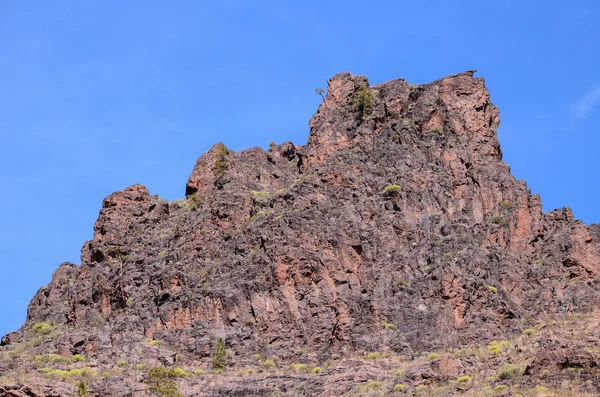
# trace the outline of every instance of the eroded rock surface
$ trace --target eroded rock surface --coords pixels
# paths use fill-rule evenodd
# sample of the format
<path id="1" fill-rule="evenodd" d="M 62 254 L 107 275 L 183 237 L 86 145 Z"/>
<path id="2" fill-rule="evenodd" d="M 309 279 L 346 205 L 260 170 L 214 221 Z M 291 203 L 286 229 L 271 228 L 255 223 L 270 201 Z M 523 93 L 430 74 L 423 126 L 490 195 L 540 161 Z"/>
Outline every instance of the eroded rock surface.
<path id="1" fill-rule="evenodd" d="M 540 196 L 531 194 L 525 182 L 515 180 L 503 158 L 496 132 L 500 121 L 498 109 L 492 104 L 483 79 L 466 72 L 417 87 L 401 79 L 368 88 L 374 104 L 366 114 L 356 102 L 360 87 L 369 85 L 367 78 L 344 73 L 330 79 L 327 95 L 310 122 L 310 134 L 306 146 L 285 143 L 266 150 L 255 148 L 236 153 L 219 143 L 198 159 L 186 186 L 187 199 L 168 203 L 137 184 L 105 198 L 92 237 L 82 248 L 81 265 L 61 264 L 49 285 L 42 288 L 31 301 L 24 328 L 3 338 L 0 352 L 9 353 L 19 346 L 24 357 L 16 354 L 0 363 L 0 373 L 37 372 L 33 354 L 84 355 L 100 373 L 123 359 L 130 365 L 185 365 L 210 369 L 210 357 L 217 337 L 226 339 L 231 365 L 244 366 L 257 354 L 284 362 L 323 362 L 366 351 L 387 351 L 413 360 L 427 352 L 489 342 L 513 334 L 522 320 L 543 314 L 564 315 L 592 310 L 599 302 L 600 229 L 575 220 L 568 207 L 543 214 Z M 96 379 L 95 395 L 103 395 L 100 388 L 116 395 L 144 395 L 142 370 L 136 376 Z M 410 379 L 438 376 L 454 379 L 465 371 L 452 358 L 443 357 L 443 362 L 411 369 Z M 326 382 L 312 376 L 309 396 L 345 393 L 348 373 L 341 370 L 338 384 L 333 369 Z M 303 380 L 292 378 L 253 380 L 255 395 L 269 395 L 282 384 L 291 390 Z M 249 386 L 240 381 L 212 390 L 210 395 L 248 395 Z M 33 325 L 44 322 L 56 328 L 50 339 L 31 343 Z M 555 362 L 599 362 L 582 354 L 564 354 L 548 360 Z M 0 387 L 0 395 L 31 395 L 20 386 L 8 392 Z M 541 356 L 531 366 L 533 372 L 547 359 Z M 204 395 L 191 387 L 188 395 Z M 40 385 L 35 395 L 46 393 Z"/>

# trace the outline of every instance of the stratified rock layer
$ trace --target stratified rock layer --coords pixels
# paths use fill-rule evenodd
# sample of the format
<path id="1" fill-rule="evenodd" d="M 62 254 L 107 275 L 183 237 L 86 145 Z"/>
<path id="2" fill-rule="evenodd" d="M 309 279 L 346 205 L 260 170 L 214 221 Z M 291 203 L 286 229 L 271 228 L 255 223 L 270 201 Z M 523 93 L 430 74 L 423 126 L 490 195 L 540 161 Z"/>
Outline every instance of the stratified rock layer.
<path id="1" fill-rule="evenodd" d="M 566 313 L 589 310 L 599 303 L 600 229 L 575 220 L 569 208 L 543 213 L 539 196 L 530 194 L 525 182 L 515 180 L 502 156 L 496 132 L 500 119 L 482 79 L 467 71 L 419 87 L 397 79 L 368 89 L 374 101 L 371 112 L 363 114 L 356 100 L 361 86 L 369 86 L 366 78 L 343 72 L 329 80 L 327 96 L 310 122 L 310 135 L 306 146 L 274 145 L 266 152 L 259 147 L 236 153 L 219 143 L 198 159 L 186 186 L 187 200 L 169 203 L 151 195 L 139 184 L 105 198 L 92 238 L 82 249 L 81 266 L 64 263 L 31 302 L 25 327 L 3 339 L 4 346 L 24 342 L 34 323 L 45 322 L 61 326 L 65 333 L 36 350 L 90 356 L 102 367 L 125 357 L 131 362 L 171 365 L 176 361 L 207 364 L 217 337 L 224 338 L 235 363 L 259 353 L 285 361 L 324 360 L 357 351 L 389 351 L 409 357 L 438 349 L 487 342 L 511 333 L 518 321 L 544 313 Z M 18 367 L 28 369 L 25 359 Z"/>

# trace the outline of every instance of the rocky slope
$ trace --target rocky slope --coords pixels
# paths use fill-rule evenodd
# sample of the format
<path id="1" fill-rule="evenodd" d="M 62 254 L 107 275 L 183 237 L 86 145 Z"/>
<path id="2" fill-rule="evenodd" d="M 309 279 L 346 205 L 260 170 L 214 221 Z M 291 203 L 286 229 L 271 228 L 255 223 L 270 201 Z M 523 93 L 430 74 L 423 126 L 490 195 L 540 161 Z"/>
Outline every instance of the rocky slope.
<path id="1" fill-rule="evenodd" d="M 600 362 L 597 350 L 597 315 L 587 314 L 569 331 L 552 331 L 545 339 L 515 340 L 530 325 L 562 324 L 575 314 L 596 313 L 600 296 L 600 228 L 576 221 L 568 207 L 543 214 L 540 197 L 530 193 L 524 181 L 516 181 L 502 157 L 496 132 L 500 119 L 482 79 L 467 71 L 418 87 L 401 79 L 370 87 L 366 78 L 345 73 L 334 76 L 329 82 L 327 95 L 311 121 L 307 145 L 275 144 L 267 151 L 255 148 L 236 153 L 219 143 L 198 159 L 186 186 L 186 200 L 167 202 L 138 184 L 105 198 L 91 240 L 83 245 L 80 266 L 64 262 L 31 302 L 23 328 L 1 339 L 0 395 L 75 395 L 74 379 L 85 381 L 90 395 L 147 395 L 146 371 L 155 366 L 181 367 L 189 372 L 179 380 L 183 395 L 374 395 L 391 393 L 398 383 L 395 393 L 409 395 L 490 395 L 482 374 L 519 356 L 521 370 L 507 390 L 491 390 L 497 395 L 523 389 L 522 393 L 543 393 L 535 388 L 544 373 L 550 389 L 596 394 L 595 386 L 574 379 L 593 380 Z M 222 374 L 206 374 L 217 338 L 226 340 L 230 367 Z M 480 346 L 489 360 L 459 353 L 461 348 Z M 562 332 L 586 340 L 567 352 Z M 492 341 L 506 340 L 498 353 L 485 353 Z M 321 369 L 313 374 L 297 373 L 300 364 Z M 401 364 L 406 368 L 403 375 L 388 373 Z M 457 381 L 461 375 L 476 379 L 463 384 Z M 73 377 L 59 372 L 80 369 Z"/>

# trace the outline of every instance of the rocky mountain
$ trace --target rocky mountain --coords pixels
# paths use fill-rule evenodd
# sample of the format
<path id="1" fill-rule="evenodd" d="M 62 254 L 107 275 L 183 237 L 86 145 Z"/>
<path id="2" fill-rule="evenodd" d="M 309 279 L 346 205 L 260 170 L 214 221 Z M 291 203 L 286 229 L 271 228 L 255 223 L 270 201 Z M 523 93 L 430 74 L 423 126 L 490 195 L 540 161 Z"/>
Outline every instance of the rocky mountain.
<path id="1" fill-rule="evenodd" d="M 26 324 L 19 330 L 3 337 L 0 349 L 0 396 L 145 396 L 288 395 L 292 396 L 375 395 L 449 396 L 453 395 L 590 396 L 600 394 L 599 300 L 600 296 L 600 226 L 587 226 L 574 218 L 569 208 L 543 213 L 540 197 L 529 192 L 525 182 L 515 180 L 503 158 L 496 132 L 501 119 L 482 80 L 470 71 L 418 86 L 399 79 L 371 87 L 365 77 L 342 73 L 329 80 L 327 94 L 311 121 L 307 145 L 273 144 L 267 152 L 257 147 L 236 153 L 220 142 L 199 158 L 186 185 L 186 199 L 168 202 L 137 184 L 104 199 L 92 239 L 83 245 L 80 266 L 64 262 L 30 302 Z M 212 361 L 219 338 L 226 342 L 227 368 L 214 370 Z"/>

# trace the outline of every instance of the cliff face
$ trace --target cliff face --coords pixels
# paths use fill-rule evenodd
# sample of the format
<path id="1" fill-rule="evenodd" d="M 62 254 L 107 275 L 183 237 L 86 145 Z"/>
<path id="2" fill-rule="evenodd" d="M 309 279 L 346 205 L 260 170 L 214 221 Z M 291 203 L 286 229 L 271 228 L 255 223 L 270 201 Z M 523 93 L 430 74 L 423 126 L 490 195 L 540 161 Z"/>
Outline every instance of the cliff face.
<path id="1" fill-rule="evenodd" d="M 599 302 L 600 232 L 574 219 L 568 207 L 543 214 L 540 198 L 512 176 L 502 156 L 496 133 L 499 124 L 498 109 L 492 104 L 483 80 L 467 72 L 417 87 L 401 79 L 370 87 L 366 78 L 343 73 L 330 79 L 326 97 L 311 121 L 307 145 L 275 144 L 266 152 L 259 147 L 236 153 L 219 143 L 198 159 L 186 186 L 187 199 L 168 203 L 138 184 L 106 197 L 94 228 L 94 238 L 82 247 L 81 266 L 65 263 L 55 272 L 51 283 L 36 294 L 29 307 L 27 321 L 22 329 L 1 339 L 6 352 L 20 346 L 36 354 L 85 355 L 100 369 L 125 359 L 130 363 L 207 366 L 217 337 L 225 339 L 233 363 L 243 363 L 257 354 L 287 362 L 321 362 L 361 351 L 386 351 L 409 358 L 440 349 L 485 343 L 510 336 L 528 317 L 591 311 Z M 59 335 L 38 344 L 27 344 L 34 325 L 43 322 L 61 330 Z M 35 371 L 35 366 L 20 356 L 0 365 L 0 371 Z M 120 386 L 124 394 L 135 393 L 135 386 Z"/>

